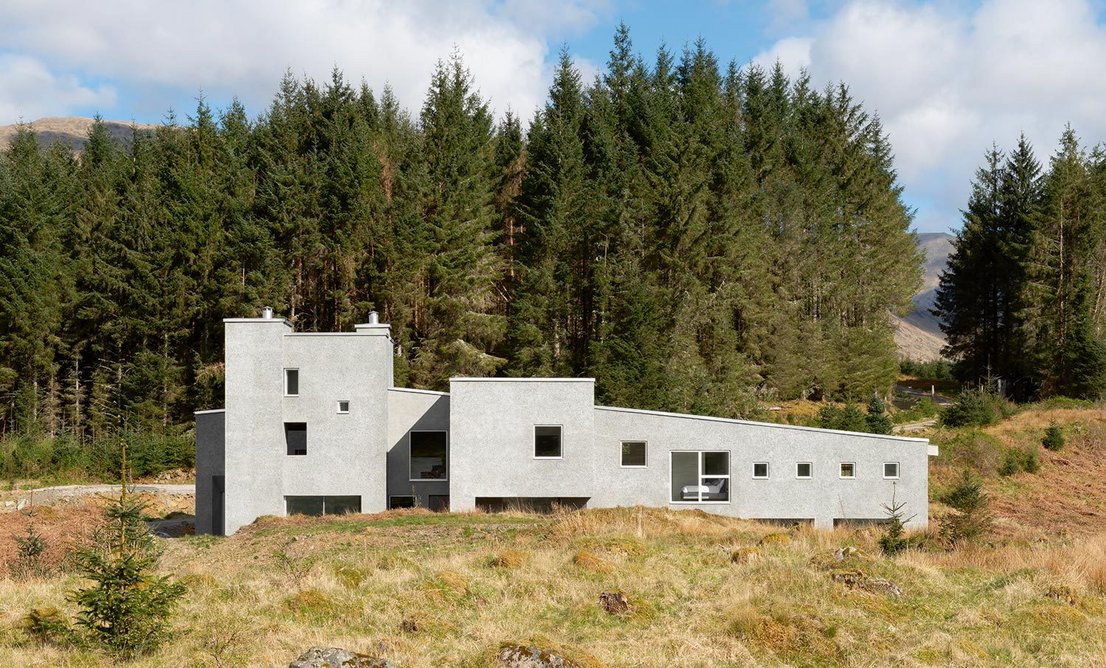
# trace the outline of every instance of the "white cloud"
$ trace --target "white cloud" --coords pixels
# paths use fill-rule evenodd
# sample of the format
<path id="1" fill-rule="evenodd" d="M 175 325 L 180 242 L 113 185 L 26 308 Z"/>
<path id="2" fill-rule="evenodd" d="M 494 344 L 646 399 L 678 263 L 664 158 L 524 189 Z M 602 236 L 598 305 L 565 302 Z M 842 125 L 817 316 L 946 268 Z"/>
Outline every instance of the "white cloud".
<path id="1" fill-rule="evenodd" d="M 792 37 L 779 40 L 768 49 L 758 54 L 752 59 L 753 63 L 767 70 L 773 68 L 777 61 L 789 76 L 794 77 L 803 69 L 809 68 L 811 64 L 811 47 L 814 41 L 812 38 Z"/>
<path id="2" fill-rule="evenodd" d="M 1070 122 L 1088 143 L 1106 141 L 1106 78 L 1100 69 L 1106 61 L 1106 29 L 1086 0 L 986 0 L 974 10 L 959 3 L 910 4 L 896 1 L 850 0 L 806 34 L 784 37 L 758 57 L 760 63 L 779 58 L 791 72 L 804 62 L 816 83 L 846 81 L 855 97 L 881 116 L 896 153 L 896 164 L 909 198 L 922 203 L 917 222 L 926 231 L 959 226 L 959 209 L 965 205 L 972 176 L 992 142 L 1010 148 L 1022 132 L 1032 141 L 1039 159 L 1045 163 L 1066 123 Z"/>
<path id="3" fill-rule="evenodd" d="M 62 115 L 75 108 L 93 105 L 114 105 L 116 95 L 113 88 L 106 85 L 91 87 L 82 85 L 74 76 L 56 76 L 39 60 L 26 56 L 0 53 L 0 101 L 0 120 L 7 119 L 3 122 L 32 121 L 44 115 Z"/>
<path id="4" fill-rule="evenodd" d="M 526 119 L 543 102 L 550 74 L 546 63 L 550 41 L 566 32 L 581 31 L 593 24 L 605 6 L 603 0 L 578 0 L 553 10 L 531 11 L 546 5 L 533 0 L 438 2 L 427 0 L 392 3 L 379 0 L 311 0 L 277 3 L 258 0 L 197 0 L 166 3 L 126 0 L 109 3 L 13 0 L 0 4 L 0 51 L 17 52 L 49 65 L 48 72 L 64 72 L 73 80 L 111 80 L 120 86 L 169 88 L 220 95 L 236 94 L 254 111 L 266 105 L 286 67 L 319 80 L 328 80 L 331 68 L 337 64 L 354 83 L 363 78 L 375 91 L 390 83 L 402 103 L 413 110 L 420 108 L 435 63 L 457 48 L 475 77 L 478 88 L 500 114 L 509 107 Z M 0 123 L 18 116 L 33 117 L 42 107 L 58 108 L 48 92 L 29 91 L 21 98 L 0 92 Z"/>

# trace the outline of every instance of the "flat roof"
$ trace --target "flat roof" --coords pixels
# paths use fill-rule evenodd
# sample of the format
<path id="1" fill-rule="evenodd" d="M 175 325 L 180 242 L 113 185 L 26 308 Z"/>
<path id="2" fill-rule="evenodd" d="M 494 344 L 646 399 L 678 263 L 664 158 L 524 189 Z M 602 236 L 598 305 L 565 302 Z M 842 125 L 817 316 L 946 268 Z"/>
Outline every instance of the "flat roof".
<path id="1" fill-rule="evenodd" d="M 194 415 L 198 415 L 220 413 L 225 413 L 225 408 L 223 409 L 213 409 L 194 411 Z"/>
<path id="2" fill-rule="evenodd" d="M 442 396 L 449 396 L 448 392 L 409 388 L 404 388 L 392 387 L 387 389 L 390 391 L 403 392 L 427 395 Z"/>
<path id="3" fill-rule="evenodd" d="M 562 377 L 552 378 L 530 377 L 451 377 L 449 382 L 536 382 L 578 382 L 595 383 L 595 378 L 568 378 Z"/>
<path id="4" fill-rule="evenodd" d="M 870 438 L 885 439 L 923 443 L 929 443 L 929 439 L 925 438 L 898 436 L 828 429 L 798 425 L 792 425 L 708 416 L 618 407 L 602 406 L 596 405 L 595 409 L 600 410 L 667 417 L 699 420 L 775 428 L 838 434 Z"/>

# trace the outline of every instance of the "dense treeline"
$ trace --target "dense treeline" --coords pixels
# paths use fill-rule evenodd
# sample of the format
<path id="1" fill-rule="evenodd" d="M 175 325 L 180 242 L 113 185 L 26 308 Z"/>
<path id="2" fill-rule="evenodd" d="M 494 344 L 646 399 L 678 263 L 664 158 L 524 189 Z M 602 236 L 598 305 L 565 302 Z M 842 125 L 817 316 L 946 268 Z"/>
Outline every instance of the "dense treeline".
<path id="1" fill-rule="evenodd" d="M 1046 171 L 1041 168 L 1024 136 L 1006 157 L 996 147 L 987 153 L 984 166 L 978 170 L 960 233 L 938 291 L 936 311 L 943 319 L 948 342 L 946 354 L 957 361 L 955 371 L 960 379 L 981 386 L 1001 383 L 1002 391 L 1018 400 L 1059 395 L 1094 399 L 1106 392 L 1106 155 L 1100 149 L 1087 154 L 1070 127 L 1064 133 Z"/>
<path id="2" fill-rule="evenodd" d="M 2 431 L 97 438 L 120 429 L 170 431 L 188 421 L 191 409 L 221 405 L 222 317 L 256 315 L 262 305 L 273 305 L 303 330 L 347 330 L 375 308 L 394 329 L 397 384 L 442 389 L 451 375 L 594 375 L 600 401 L 638 407 L 737 415 L 749 411 L 756 396 L 866 396 L 887 390 L 898 368 L 887 311 L 905 307 L 920 278 L 919 259 L 881 125 L 839 86 L 816 91 L 805 76 L 792 81 L 780 70 L 722 68 L 701 42 L 678 57 L 662 49 L 650 67 L 634 53 L 625 27 L 617 34 L 606 73 L 586 84 L 563 55 L 546 105 L 526 128 L 511 114 L 496 122 L 458 57 L 438 67 L 418 117 L 407 114 L 387 89 L 381 95 L 349 85 L 337 70 L 325 86 L 286 75 L 269 110 L 252 122 L 238 103 L 217 115 L 201 101 L 186 124 L 169 123 L 121 148 L 97 125 L 79 157 L 57 147 L 41 150 L 29 131 L 21 132 L 0 160 L 0 415 Z"/>

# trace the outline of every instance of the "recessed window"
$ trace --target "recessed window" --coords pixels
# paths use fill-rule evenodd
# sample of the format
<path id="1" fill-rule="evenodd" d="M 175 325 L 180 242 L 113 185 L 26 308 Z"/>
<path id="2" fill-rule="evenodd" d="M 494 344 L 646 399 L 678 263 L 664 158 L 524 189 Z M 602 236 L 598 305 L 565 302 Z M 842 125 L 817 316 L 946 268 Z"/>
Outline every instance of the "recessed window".
<path id="1" fill-rule="evenodd" d="M 410 481 L 427 481 L 434 480 L 443 481 L 447 479 L 447 433 L 443 431 L 412 431 L 409 435 L 410 459 Z"/>
<path id="2" fill-rule="evenodd" d="M 534 453 L 535 458 L 558 458 L 562 457 L 561 426 L 558 425 L 554 426 L 535 426 Z"/>
<path id="3" fill-rule="evenodd" d="M 643 441 L 623 441 L 621 444 L 621 466 L 626 467 L 645 467 L 647 464 L 647 444 Z"/>
<path id="4" fill-rule="evenodd" d="M 414 496 L 389 496 L 389 509 L 414 508 L 416 505 Z"/>
<path id="5" fill-rule="evenodd" d="M 306 423 L 284 423 L 285 436 L 288 455 L 301 456 L 307 455 L 307 427 Z"/>
<path id="6" fill-rule="evenodd" d="M 286 515 L 308 515 L 312 516 L 356 514 L 361 512 L 361 496 L 286 496 Z"/>
<path id="7" fill-rule="evenodd" d="M 753 464 L 753 479 L 765 479 L 769 478 L 769 464 L 766 462 L 758 462 Z"/>
<path id="8" fill-rule="evenodd" d="M 729 453 L 725 451 L 712 452 L 692 451 L 671 452 L 671 500 L 678 503 L 697 502 L 729 502 Z"/>
<path id="9" fill-rule="evenodd" d="M 855 478 L 855 463 L 840 463 L 840 478 L 845 479 L 851 479 Z"/>
<path id="10" fill-rule="evenodd" d="M 289 368 L 284 370 L 284 377 L 285 385 L 284 392 L 285 396 L 299 396 L 299 370 L 294 368 Z"/>
<path id="11" fill-rule="evenodd" d="M 349 414 L 350 403 L 348 400 L 339 400 L 337 403 L 337 414 Z"/>
<path id="12" fill-rule="evenodd" d="M 812 478 L 812 463 L 808 462 L 800 462 L 796 464 L 796 477 L 800 479 L 808 479 Z"/>
<path id="13" fill-rule="evenodd" d="M 887 462 L 883 464 L 883 477 L 886 479 L 899 479 L 899 464 L 896 462 Z"/>

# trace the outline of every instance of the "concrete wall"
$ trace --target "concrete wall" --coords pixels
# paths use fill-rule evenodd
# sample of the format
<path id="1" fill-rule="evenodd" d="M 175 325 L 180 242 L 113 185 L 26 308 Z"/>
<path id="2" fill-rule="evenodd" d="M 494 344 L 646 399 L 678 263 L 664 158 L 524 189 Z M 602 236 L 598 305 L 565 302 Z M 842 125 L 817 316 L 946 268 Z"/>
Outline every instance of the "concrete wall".
<path id="1" fill-rule="evenodd" d="M 392 346 L 387 325 L 359 325 L 354 333 L 325 334 L 293 333 L 289 324 L 279 319 L 227 319 L 226 324 L 226 532 L 230 534 L 262 515 L 284 515 L 286 495 L 360 495 L 363 513 L 384 510 L 386 496 L 387 389 L 391 384 Z M 288 456 L 284 436 L 284 422 L 307 422 L 307 456 Z M 299 368 L 299 396 L 284 397 L 284 372 L 286 368 Z M 349 414 L 338 414 L 337 401 L 350 400 Z"/>
<path id="2" fill-rule="evenodd" d="M 709 512 L 748 518 L 813 520 L 818 528 L 832 528 L 835 519 L 886 519 L 882 504 L 890 502 L 894 491 L 897 501 L 906 502 L 905 514 L 915 516 L 909 526 L 926 526 L 928 506 L 928 442 L 924 439 L 893 437 L 603 407 L 595 407 L 594 492 L 589 506 L 668 506 L 674 508 L 701 508 Z M 723 450 L 730 453 L 730 498 L 728 502 L 694 503 L 672 503 L 670 453 L 681 450 Z M 648 442 L 646 468 L 623 468 L 620 463 L 621 441 L 638 440 Z M 899 462 L 899 480 L 883 480 L 883 462 Z M 796 462 L 812 462 L 813 478 L 796 479 Z M 856 479 L 840 479 L 839 464 L 852 461 L 856 466 Z M 753 478 L 753 462 L 769 462 L 769 479 Z"/>
<path id="3" fill-rule="evenodd" d="M 430 495 L 447 496 L 451 493 L 449 479 L 452 473 L 452 454 L 448 438 L 450 426 L 450 396 L 446 393 L 407 389 L 395 388 L 388 391 L 388 410 L 389 416 L 387 465 L 388 469 L 387 492 L 389 498 L 393 496 L 414 496 L 419 507 L 430 507 Z M 443 431 L 447 433 L 447 481 L 410 480 L 409 434 L 413 431 Z"/>
<path id="4" fill-rule="evenodd" d="M 282 504 L 284 441 L 282 413 L 283 376 L 282 366 L 284 339 L 291 331 L 291 325 L 282 319 L 256 319 L 237 318 L 225 320 L 225 467 L 226 483 L 225 506 L 225 530 L 228 535 L 262 515 L 284 513 Z"/>
<path id="5" fill-rule="evenodd" d="M 212 534 L 213 476 L 225 476 L 224 462 L 225 458 L 225 410 L 196 411 L 196 473 L 195 496 L 195 513 L 196 531 L 200 534 Z"/>
<path id="6" fill-rule="evenodd" d="M 594 379 L 575 379 L 453 378 L 450 387 L 450 441 L 452 460 L 450 486 L 450 510 L 473 509 L 477 497 L 590 497 L 596 492 L 592 472 L 592 453 L 594 441 Z M 535 425 L 562 425 L 562 457 L 558 459 L 534 458 L 534 429 Z"/>
<path id="7" fill-rule="evenodd" d="M 388 424 L 387 390 L 392 382 L 389 366 L 393 351 L 387 329 L 363 327 L 355 333 L 298 333 L 285 337 L 283 368 L 299 368 L 299 396 L 282 398 L 282 418 L 284 422 L 303 422 L 307 424 L 307 456 L 290 456 L 282 449 L 283 496 L 315 496 L 319 495 L 360 496 L 362 513 L 384 511 L 386 488 L 386 444 Z M 349 402 L 349 413 L 340 414 L 337 408 L 340 400 Z M 273 514 L 284 514 L 284 501 L 281 497 L 279 512 L 274 507 Z"/>

